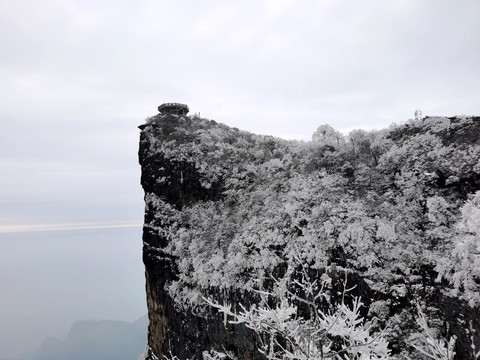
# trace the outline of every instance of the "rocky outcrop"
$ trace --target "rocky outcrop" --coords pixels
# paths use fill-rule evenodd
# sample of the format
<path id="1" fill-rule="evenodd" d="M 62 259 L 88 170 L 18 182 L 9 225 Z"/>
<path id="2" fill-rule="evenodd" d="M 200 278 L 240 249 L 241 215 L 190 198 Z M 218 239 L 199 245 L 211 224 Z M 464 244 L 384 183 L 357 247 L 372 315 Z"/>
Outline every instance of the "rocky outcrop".
<path id="1" fill-rule="evenodd" d="M 257 136 L 204 119 L 161 113 L 141 125 L 139 159 L 142 170 L 141 180 L 146 202 L 143 237 L 143 260 L 145 265 L 147 302 L 149 318 L 147 360 L 169 357 L 200 359 L 205 351 L 227 351 L 242 359 L 263 358 L 258 351 L 258 337 L 244 326 L 227 324 L 224 318 L 205 305 L 202 295 L 237 306 L 257 301 L 251 276 L 268 288 L 268 276 L 284 272 L 291 264 L 293 244 L 298 244 L 314 275 L 326 271 L 337 283 L 342 281 L 344 268 L 353 273 L 349 281 L 358 286 L 355 294 L 361 296 L 365 305 L 364 314 L 370 317 L 368 307 L 375 303 L 388 304 L 384 323 L 391 322 L 396 333 L 389 338 L 394 353 L 409 353 L 408 342 L 413 333 L 415 303 L 423 301 L 442 336 L 457 336 L 457 359 L 471 358 L 470 324 L 480 334 L 479 309 L 469 307 L 465 298 L 455 298 L 451 293 L 452 286 L 448 281 L 438 282 L 438 268 L 434 257 L 448 260 L 453 245 L 454 227 L 465 199 L 480 189 L 478 162 L 479 140 L 471 135 L 480 127 L 480 118 L 424 120 L 369 137 L 365 133 L 356 143 L 348 142 L 342 147 L 286 141 L 266 136 Z M 446 218 L 438 227 L 442 233 L 434 230 L 432 200 L 439 198 L 446 204 L 441 210 Z M 446 160 L 464 155 L 464 163 L 450 163 Z M 473 340 L 478 349 L 480 340 L 476 334 Z M 416 141 L 425 141 L 417 147 Z"/>
<path id="2" fill-rule="evenodd" d="M 143 239 L 144 248 L 143 256 L 146 272 L 146 286 L 148 313 L 150 321 L 148 329 L 148 343 L 147 360 L 173 355 L 181 359 L 202 358 L 202 352 L 212 349 L 223 350 L 242 349 L 242 359 L 258 358 L 255 335 L 243 326 L 225 326 L 223 317 L 212 312 L 199 315 L 188 309 L 180 308 L 166 290 L 166 284 L 177 279 L 176 259 L 163 250 L 168 244 L 168 238 L 156 229 L 155 224 L 167 230 L 170 225 L 168 221 L 158 222 L 155 209 L 147 207 L 145 213 Z M 168 141 L 169 129 L 178 125 L 180 118 L 169 115 L 161 117 L 161 122 L 155 122 L 141 126 L 139 159 L 142 170 L 141 183 L 146 194 L 154 194 L 176 209 L 181 210 L 198 202 L 219 200 L 222 194 L 222 180 L 217 181 L 206 189 L 202 184 L 203 178 L 192 161 L 179 161 L 167 156 L 162 152 L 156 154 L 152 140 Z M 237 304 L 246 300 L 242 294 L 238 294 Z"/>

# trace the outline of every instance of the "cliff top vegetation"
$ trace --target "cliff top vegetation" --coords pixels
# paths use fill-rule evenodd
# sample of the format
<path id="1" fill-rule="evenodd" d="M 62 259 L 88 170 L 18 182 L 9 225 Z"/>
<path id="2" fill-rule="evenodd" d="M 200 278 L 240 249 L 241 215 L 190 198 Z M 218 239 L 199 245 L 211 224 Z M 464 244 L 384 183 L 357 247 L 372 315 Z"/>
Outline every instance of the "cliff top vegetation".
<path id="1" fill-rule="evenodd" d="M 239 291 L 263 290 L 271 277 L 278 278 L 303 263 L 312 271 L 334 277 L 347 272 L 358 285 L 355 295 L 361 296 L 366 315 L 378 319 L 378 326 L 390 325 L 391 342 L 398 353 L 408 339 L 415 336 L 412 314 L 416 303 L 420 303 L 441 332 L 467 333 L 468 313 L 457 324 L 445 320 L 449 298 L 478 309 L 480 300 L 480 117 L 426 117 L 378 131 L 353 130 L 345 136 L 328 125 L 321 125 L 314 133 L 311 141 L 289 141 L 269 136 L 257 135 L 198 117 L 156 115 L 143 124 L 139 158 L 143 165 L 167 159 L 171 168 L 161 167 L 147 169 L 142 176 L 147 209 L 145 228 L 163 238 L 162 254 L 173 259 L 176 277 L 165 286 L 179 308 L 200 312 L 205 307 L 204 296 Z M 330 290 L 334 301 L 334 287 Z"/>

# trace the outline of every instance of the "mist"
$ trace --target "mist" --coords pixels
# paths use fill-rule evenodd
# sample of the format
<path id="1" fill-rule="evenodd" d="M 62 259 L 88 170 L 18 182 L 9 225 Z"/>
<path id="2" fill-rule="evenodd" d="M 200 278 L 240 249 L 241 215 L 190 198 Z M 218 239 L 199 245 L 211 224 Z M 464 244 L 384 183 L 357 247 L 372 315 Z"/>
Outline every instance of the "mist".
<path id="1" fill-rule="evenodd" d="M 38 347 L 46 336 L 64 338 L 75 320 L 97 319 L 120 320 L 131 322 L 136 320 L 146 313 L 144 286 L 144 269 L 141 257 L 141 227 L 127 228 L 59 231 L 0 233 L 0 251 L 2 258 L 0 265 L 0 281 L 2 285 L 0 301 L 0 358 L 13 358 Z"/>

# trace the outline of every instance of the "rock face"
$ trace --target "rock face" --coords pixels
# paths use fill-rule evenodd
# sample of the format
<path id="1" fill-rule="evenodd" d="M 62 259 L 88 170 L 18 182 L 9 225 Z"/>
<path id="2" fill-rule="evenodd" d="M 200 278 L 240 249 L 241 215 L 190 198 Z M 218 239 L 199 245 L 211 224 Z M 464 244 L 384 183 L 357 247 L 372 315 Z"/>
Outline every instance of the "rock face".
<path id="1" fill-rule="evenodd" d="M 242 359 L 263 358 L 258 351 L 258 337 L 244 326 L 226 323 L 224 318 L 208 307 L 202 298 L 207 297 L 236 306 L 257 302 L 255 290 L 268 287 L 268 279 L 284 275 L 285 270 L 299 265 L 293 262 L 295 252 L 316 273 L 327 273 L 336 281 L 348 270 L 365 305 L 365 317 L 376 316 L 372 309 L 384 305 L 383 323 L 393 328 L 390 343 L 394 354 L 413 354 L 408 342 L 415 338 L 414 303 L 423 304 L 439 335 L 457 337 L 457 359 L 471 358 L 470 326 L 476 330 L 473 341 L 478 350 L 480 327 L 478 303 L 468 305 L 469 295 L 478 292 L 478 288 L 455 288 L 450 276 L 460 271 L 452 255 L 459 243 L 456 224 L 460 222 L 462 205 L 480 189 L 479 144 L 480 118 L 439 118 L 422 120 L 378 133 L 357 132 L 346 141 L 302 143 L 255 135 L 204 119 L 161 113 L 141 125 L 139 159 L 142 170 L 141 180 L 146 202 L 143 238 L 143 259 L 146 271 L 146 287 L 149 322 L 147 360 L 175 356 L 181 359 L 202 358 L 202 353 L 214 350 L 229 352 Z M 473 282 L 479 281 L 474 271 L 469 273 Z"/>
<path id="2" fill-rule="evenodd" d="M 181 359 L 202 358 L 202 352 L 215 347 L 219 349 L 244 349 L 246 358 L 257 357 L 256 340 L 251 332 L 242 326 L 224 328 L 223 317 L 210 314 L 199 316 L 187 309 L 180 309 L 166 290 L 166 284 L 179 278 L 175 267 L 177 259 L 163 250 L 168 246 L 169 237 L 157 228 L 169 229 L 169 219 L 158 219 L 157 212 L 147 206 L 143 236 L 144 249 L 143 258 L 146 270 L 146 289 L 150 323 L 149 327 L 147 359 L 161 358 L 165 355 L 173 354 Z M 179 117 L 165 116 L 160 119 L 160 123 L 154 122 L 141 127 L 139 158 L 142 169 L 141 183 L 146 194 L 154 194 L 179 211 L 198 202 L 219 200 L 222 193 L 222 184 L 220 180 L 207 188 L 201 185 L 202 177 L 192 162 L 175 160 L 164 153 L 152 152 L 154 139 L 164 142 L 171 129 L 180 125 Z"/>

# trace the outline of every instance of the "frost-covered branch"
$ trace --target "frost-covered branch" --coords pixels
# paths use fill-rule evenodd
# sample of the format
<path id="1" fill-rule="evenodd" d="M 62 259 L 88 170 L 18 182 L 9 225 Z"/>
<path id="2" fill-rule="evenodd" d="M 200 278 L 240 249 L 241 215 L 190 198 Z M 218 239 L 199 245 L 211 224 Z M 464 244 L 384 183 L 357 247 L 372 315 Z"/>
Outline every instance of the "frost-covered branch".
<path id="1" fill-rule="evenodd" d="M 442 339 L 437 339 L 432 332 L 431 328 L 428 325 L 425 315 L 417 303 L 417 315 L 416 321 L 422 331 L 422 337 L 418 339 L 418 343 L 413 343 L 413 347 L 418 351 L 429 358 L 435 360 L 453 360 L 455 356 L 454 346 L 455 348 L 456 337 L 452 336 L 448 342 Z"/>
<path id="2" fill-rule="evenodd" d="M 323 287 L 318 285 L 316 279 L 312 282 L 305 271 L 301 280 L 293 280 L 291 284 L 296 285 L 298 294 L 284 286 L 285 278 L 280 280 L 274 279 L 275 291 L 269 292 L 261 291 L 262 295 L 272 297 L 276 303 L 276 307 L 270 307 L 265 298 L 259 305 L 254 304 L 248 310 L 243 304 L 239 304 L 240 311 L 236 312 L 230 305 L 221 305 L 210 299 L 203 299 L 211 306 L 230 318 L 229 324 L 242 324 L 256 332 L 260 339 L 264 339 L 259 351 L 271 360 L 282 359 L 327 359 L 342 360 L 346 358 L 380 360 L 391 359 L 387 341 L 383 337 L 383 333 L 377 335 L 371 334 L 371 325 L 360 316 L 361 300 L 355 297 L 351 307 L 346 305 L 342 295 L 342 303 L 330 311 L 323 311 L 317 304 L 317 300 L 322 297 Z M 309 307 L 309 315 L 299 313 L 298 306 L 301 302 Z"/>

